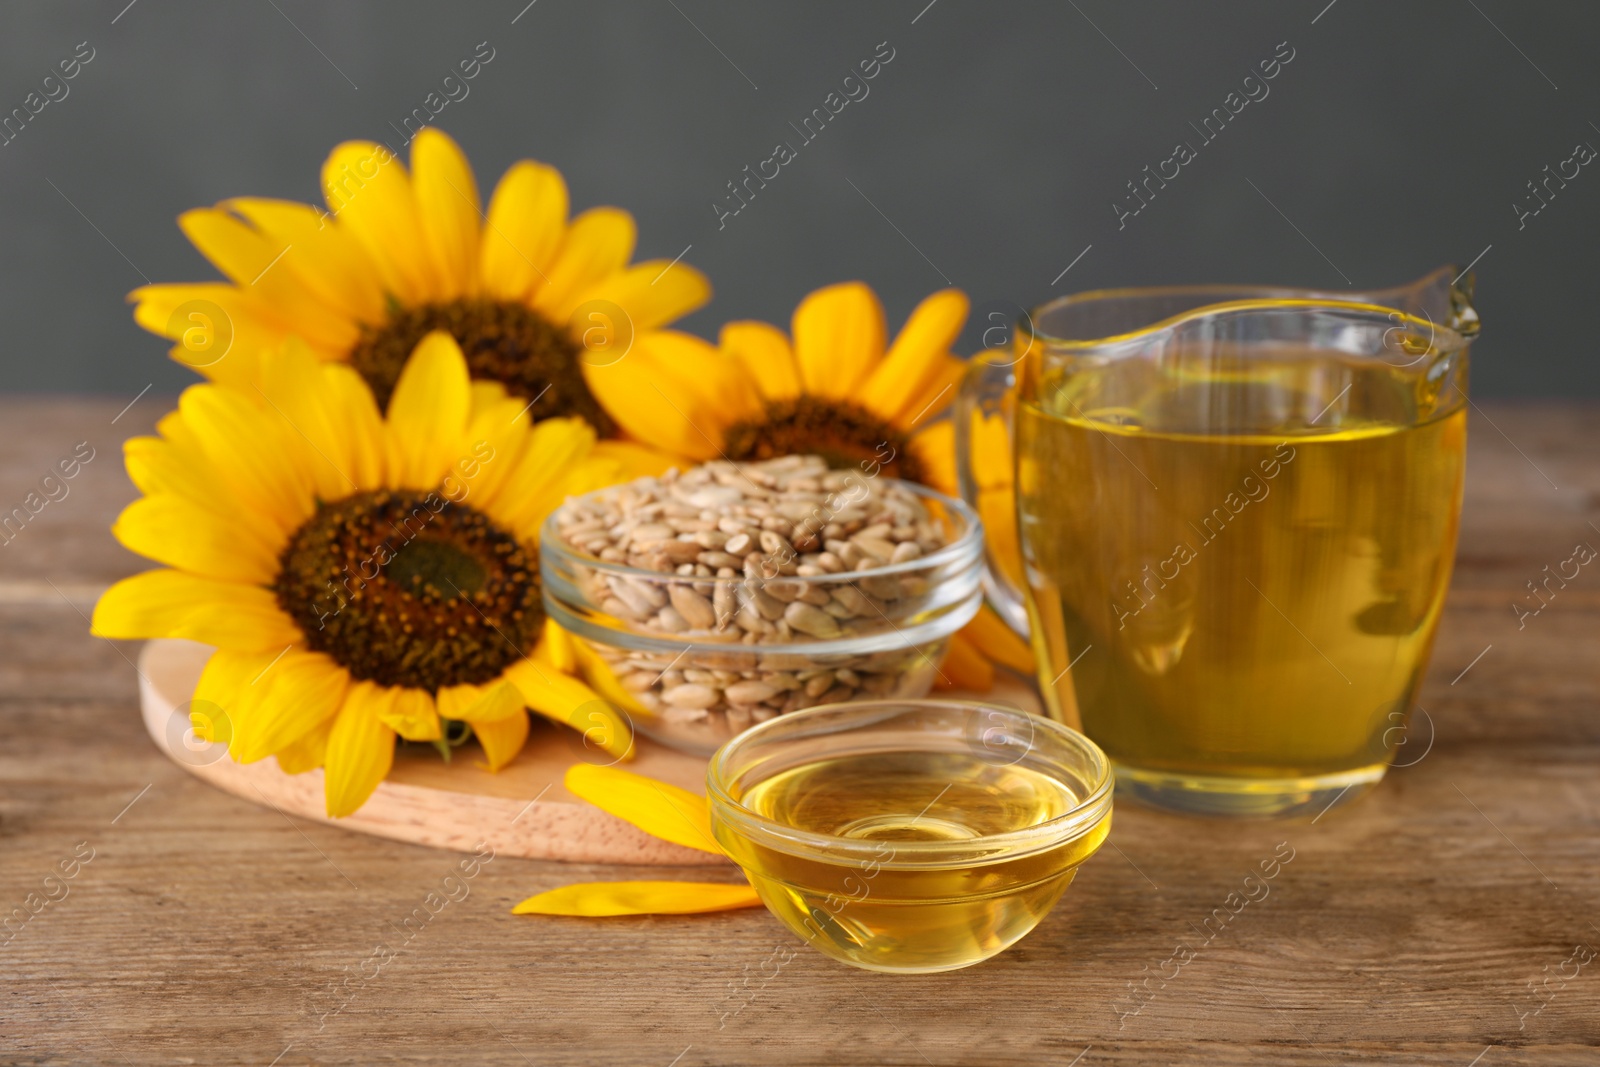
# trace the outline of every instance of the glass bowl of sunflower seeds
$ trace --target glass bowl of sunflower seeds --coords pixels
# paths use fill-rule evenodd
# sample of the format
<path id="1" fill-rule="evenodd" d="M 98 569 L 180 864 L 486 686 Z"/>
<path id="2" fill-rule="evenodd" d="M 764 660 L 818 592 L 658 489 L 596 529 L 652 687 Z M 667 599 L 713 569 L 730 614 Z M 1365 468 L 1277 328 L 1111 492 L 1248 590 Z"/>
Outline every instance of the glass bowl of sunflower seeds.
<path id="1" fill-rule="evenodd" d="M 815 705 L 924 696 L 934 682 L 950 636 L 975 616 L 981 600 L 982 525 L 967 505 L 919 485 L 870 473 L 873 468 L 832 469 L 823 457 L 798 455 L 747 463 L 716 461 L 570 498 L 546 520 L 539 538 L 544 605 L 549 617 L 576 637 L 579 666 L 590 686 L 629 713 L 640 732 L 678 749 L 707 755 L 742 730 L 785 713 Z"/>

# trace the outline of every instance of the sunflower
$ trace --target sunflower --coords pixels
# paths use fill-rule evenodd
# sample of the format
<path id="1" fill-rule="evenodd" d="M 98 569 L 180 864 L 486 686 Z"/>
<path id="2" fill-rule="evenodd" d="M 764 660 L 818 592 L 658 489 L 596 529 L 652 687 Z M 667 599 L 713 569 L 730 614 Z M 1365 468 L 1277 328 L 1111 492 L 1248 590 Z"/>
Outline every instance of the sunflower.
<path id="1" fill-rule="evenodd" d="M 591 380 L 599 403 L 629 438 L 696 463 L 710 459 L 761 460 L 788 454 L 819 454 L 837 468 L 853 467 L 931 485 L 954 495 L 953 437 L 948 421 L 937 421 L 952 401 L 967 364 L 949 351 L 967 318 L 969 299 L 955 288 L 938 291 L 919 303 L 892 342 L 888 340 L 883 307 L 871 287 L 855 280 L 826 287 L 807 295 L 794 311 L 789 334 L 763 321 L 735 321 L 722 326 L 717 347 L 680 332 L 660 330 L 646 346 L 636 344 L 625 360 L 630 374 L 598 376 Z M 952 641 L 940 682 L 984 690 L 992 685 L 992 661 L 1032 675 L 1032 653 L 987 608 Z M 986 447 L 979 457 L 988 464 L 1005 464 L 1008 460 Z"/>
<path id="2" fill-rule="evenodd" d="M 968 299 L 954 288 L 931 295 L 917 307 L 893 344 L 887 344 L 883 309 L 875 293 L 861 282 L 846 282 L 810 293 L 794 312 L 790 335 L 763 321 L 737 321 L 722 326 L 717 347 L 683 333 L 662 330 L 648 345 L 635 345 L 626 358 L 628 375 L 596 376 L 594 392 L 604 411 L 630 437 L 660 450 L 697 462 L 723 457 L 732 460 L 761 460 L 788 454 L 821 454 L 837 467 L 877 463 L 887 475 L 920 480 L 929 460 L 913 437 L 949 404 L 964 365 L 948 352 L 967 315 Z"/>
<path id="3" fill-rule="evenodd" d="M 264 365 L 256 396 L 214 383 L 190 387 L 154 437 L 134 437 L 125 447 L 128 474 L 144 495 L 121 514 L 112 530 L 123 545 L 164 565 L 113 585 L 96 606 L 92 632 L 107 638 L 188 638 L 214 646 L 191 703 L 198 734 L 225 743 L 234 759 L 247 763 L 273 754 L 290 774 L 325 766 L 325 807 L 331 817 L 355 812 L 391 768 L 396 740 L 438 741 L 452 721 L 468 723 L 493 771 L 515 757 L 530 732 L 525 708 L 585 731 L 586 739 L 621 757 L 631 752 L 629 729 L 613 709 L 573 676 L 565 647 L 543 618 L 535 541 L 539 524 L 567 493 L 585 491 L 615 476 L 615 464 L 591 459 L 595 431 L 579 418 L 555 418 L 531 425 L 523 402 L 510 397 L 474 410 L 467 360 L 452 337 L 440 330 L 424 337 L 398 377 L 385 417 L 362 379 L 347 365 L 322 362 L 293 342 Z"/>
<path id="4" fill-rule="evenodd" d="M 506 171 L 483 213 L 473 172 L 456 143 L 430 126 L 412 141 L 410 173 L 385 145 L 349 141 L 334 148 L 321 173 L 328 210 L 281 200 L 241 197 L 184 213 L 178 221 L 185 234 L 229 282 L 149 285 L 130 293 L 139 325 L 177 341 L 172 357 L 214 380 L 249 387 L 263 382 L 265 360 L 289 337 L 299 337 L 319 359 L 350 364 L 370 384 L 381 408 L 389 404 L 409 355 L 426 334 L 441 329 L 457 340 L 474 381 L 486 385 L 487 402 L 509 394 L 529 406 L 533 419 L 579 415 L 606 439 L 618 429 L 594 397 L 594 378 L 626 375 L 619 362 L 631 347 L 652 347 L 661 327 L 707 302 L 711 288 L 702 274 L 677 260 L 630 263 L 637 232 L 632 216 L 615 207 L 595 207 L 568 221 L 569 192 L 559 171 L 526 159 Z"/>

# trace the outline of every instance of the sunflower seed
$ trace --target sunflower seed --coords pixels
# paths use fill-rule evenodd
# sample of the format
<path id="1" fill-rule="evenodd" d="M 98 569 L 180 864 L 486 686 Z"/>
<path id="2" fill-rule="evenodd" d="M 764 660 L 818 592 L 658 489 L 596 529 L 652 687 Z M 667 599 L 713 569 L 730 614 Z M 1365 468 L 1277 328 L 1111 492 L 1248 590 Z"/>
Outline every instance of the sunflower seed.
<path id="1" fill-rule="evenodd" d="M 661 541 L 675 538 L 678 531 L 669 525 L 652 523 L 639 526 L 633 529 L 629 539 L 636 544 L 654 541 Z"/>
<path id="2" fill-rule="evenodd" d="M 802 601 L 797 601 L 788 605 L 784 612 L 784 619 L 793 629 L 820 639 L 828 639 L 838 637 L 840 633 L 838 622 L 832 617 L 813 605 Z"/>
<path id="3" fill-rule="evenodd" d="M 765 528 L 760 533 L 759 540 L 762 550 L 771 555 L 782 557 L 792 557 L 795 553 L 794 547 L 780 530 L 783 525 L 780 520 L 779 529 Z"/>
<path id="4" fill-rule="evenodd" d="M 718 692 L 713 688 L 703 684 L 687 682 L 663 693 L 662 698 L 666 703 L 679 708 L 708 708 L 718 702 Z"/>
<path id="5" fill-rule="evenodd" d="M 852 585 L 841 585 L 831 589 L 831 599 L 847 611 L 847 615 L 842 617 L 859 616 L 866 616 L 872 614 L 875 610 L 870 600 L 858 589 Z"/>
<path id="6" fill-rule="evenodd" d="M 730 582 L 718 582 L 715 587 L 713 595 L 713 603 L 714 613 L 713 626 L 720 628 L 725 628 L 731 620 L 734 613 L 737 609 L 734 587 Z"/>
<path id="7" fill-rule="evenodd" d="M 705 708 L 689 708 L 673 706 L 663 709 L 661 716 L 664 721 L 676 723 L 691 723 L 709 719 L 711 713 Z"/>
<path id="8" fill-rule="evenodd" d="M 716 624 L 716 614 L 710 601 L 703 596 L 682 585 L 672 585 L 669 591 L 672 605 L 688 624 L 695 629 L 709 629 Z"/>
<path id="9" fill-rule="evenodd" d="M 675 563 L 694 563 L 700 560 L 705 551 L 701 545 L 693 541 L 672 540 L 664 543 L 660 546 L 660 551 Z"/>
<path id="10" fill-rule="evenodd" d="M 729 701 L 740 704 L 758 704 L 770 699 L 779 692 L 776 688 L 759 681 L 741 681 L 728 686 L 723 692 Z"/>
<path id="11" fill-rule="evenodd" d="M 804 583 L 797 600 L 817 606 L 825 605 L 831 602 L 831 596 L 829 590 L 822 585 L 811 583 Z"/>
<path id="12" fill-rule="evenodd" d="M 649 585 L 616 575 L 609 575 L 607 579 L 607 584 L 616 597 L 629 606 L 631 614 L 641 618 L 650 615 L 656 610 L 665 605 L 665 597 Z"/>
<path id="13" fill-rule="evenodd" d="M 689 502 L 701 508 L 721 508 L 742 502 L 743 494 L 735 485 L 716 485 L 702 488 L 691 493 L 686 497 Z"/>
<path id="14" fill-rule="evenodd" d="M 896 545 L 892 542 L 879 537 L 869 537 L 859 534 L 851 539 L 863 552 L 876 558 L 885 564 L 891 560 L 896 550 Z"/>
<path id="15" fill-rule="evenodd" d="M 906 562 L 920 557 L 923 551 L 915 540 L 904 540 L 896 544 L 890 558 L 890 562 L 896 564 Z"/>

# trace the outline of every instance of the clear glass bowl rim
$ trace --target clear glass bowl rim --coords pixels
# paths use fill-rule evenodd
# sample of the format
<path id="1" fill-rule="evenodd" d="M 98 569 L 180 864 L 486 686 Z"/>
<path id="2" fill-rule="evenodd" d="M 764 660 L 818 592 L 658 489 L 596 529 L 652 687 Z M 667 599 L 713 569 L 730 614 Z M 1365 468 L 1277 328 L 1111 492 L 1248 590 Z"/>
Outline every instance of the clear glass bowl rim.
<path id="1" fill-rule="evenodd" d="M 951 564 L 969 564 L 982 559 L 983 524 L 976 512 L 962 500 L 947 496 L 930 487 L 901 479 L 883 478 L 887 482 L 894 482 L 918 496 L 938 502 L 961 520 L 964 529 L 955 540 L 928 555 L 866 571 L 849 571 L 812 576 L 778 575 L 764 581 L 804 582 L 814 584 L 846 583 L 872 577 L 901 575 Z M 687 576 L 635 567 L 601 559 L 573 550 L 564 543 L 558 532 L 557 517 L 569 503 L 612 493 L 630 483 L 622 483 L 568 498 L 548 516 L 540 528 L 539 545 L 541 557 L 547 554 L 564 562 L 581 565 L 609 574 L 654 583 L 686 582 L 740 585 L 750 580 L 742 575 L 727 578 Z"/>
<path id="2" fill-rule="evenodd" d="M 972 855 L 974 863 L 1015 858 L 1061 844 L 1091 830 L 1111 810 L 1114 781 L 1110 759 L 1088 736 L 1041 715 L 975 700 L 891 699 L 824 705 L 794 711 L 755 726 L 727 741 L 711 758 L 707 770 L 707 796 L 714 813 L 737 827 L 738 832 L 785 852 L 844 864 L 857 860 L 895 869 L 950 863 L 952 856 Z M 894 860 L 881 860 L 882 842 L 840 837 L 798 829 L 760 815 L 733 798 L 724 785 L 729 761 L 736 750 L 784 727 L 796 728 L 813 718 L 843 714 L 867 720 L 886 711 L 910 711 L 925 708 L 962 709 L 974 715 L 998 713 L 1028 722 L 1033 730 L 1050 734 L 1085 756 L 1095 775 L 1088 791 L 1075 807 L 1051 820 L 1008 833 L 963 840 L 892 843 Z"/>
<path id="3" fill-rule="evenodd" d="M 589 621 L 573 610 L 573 605 L 594 607 L 564 574 L 579 566 L 657 586 L 710 583 L 738 587 L 752 580 L 742 575 L 729 578 L 686 576 L 602 560 L 571 549 L 562 540 L 555 525 L 559 507 L 542 524 L 540 534 L 541 589 L 545 613 L 565 629 L 583 638 L 634 651 L 673 654 L 688 652 L 750 652 L 763 655 L 850 656 L 915 648 L 945 639 L 966 625 L 981 610 L 984 526 L 976 511 L 964 502 L 919 483 L 889 478 L 917 496 L 941 503 L 963 526 L 953 542 L 926 556 L 866 571 L 849 571 L 812 576 L 780 575 L 760 581 L 802 582 L 815 586 L 847 585 L 866 579 L 897 576 L 950 568 L 974 580 L 974 590 L 964 603 L 952 604 L 939 615 L 910 625 L 891 624 L 884 632 L 837 639 L 754 644 L 712 641 L 694 635 L 654 634 Z M 570 498 L 576 501 L 619 489 L 613 486 Z M 562 595 L 569 588 L 576 596 Z"/>

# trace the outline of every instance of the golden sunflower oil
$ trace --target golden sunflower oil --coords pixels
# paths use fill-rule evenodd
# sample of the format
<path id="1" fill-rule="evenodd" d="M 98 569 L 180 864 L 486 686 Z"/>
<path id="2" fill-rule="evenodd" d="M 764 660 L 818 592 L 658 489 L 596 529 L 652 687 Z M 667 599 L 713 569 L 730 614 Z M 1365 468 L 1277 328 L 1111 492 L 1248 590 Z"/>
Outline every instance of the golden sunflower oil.
<path id="1" fill-rule="evenodd" d="M 836 756 L 798 765 L 751 786 L 739 800 L 743 806 L 784 826 L 871 846 L 851 854 L 803 847 L 782 850 L 718 829 L 719 840 L 750 878 L 770 910 L 822 952 L 863 968 L 907 973 L 941 971 L 967 966 L 1000 952 L 1030 931 L 1069 885 L 1078 865 L 1097 849 L 1109 831 L 1110 814 L 1067 835 L 1046 836 L 1024 848 L 984 840 L 1047 823 L 1075 809 L 1082 799 L 1071 784 L 1020 762 L 1006 765 L 966 751 L 896 751 Z"/>
<path id="2" fill-rule="evenodd" d="M 1430 396 L 1414 375 L 1376 361 L 1291 353 L 1168 372 L 1116 364 L 1041 386 L 1018 413 L 1019 513 L 1042 676 L 1053 715 L 1081 727 L 1118 765 L 1119 780 L 1166 781 L 1236 779 L 1240 793 L 1345 774 L 1366 782 L 1381 776 L 1421 683 L 1451 571 L 1464 473 L 1465 413 L 1462 392 Z"/>

